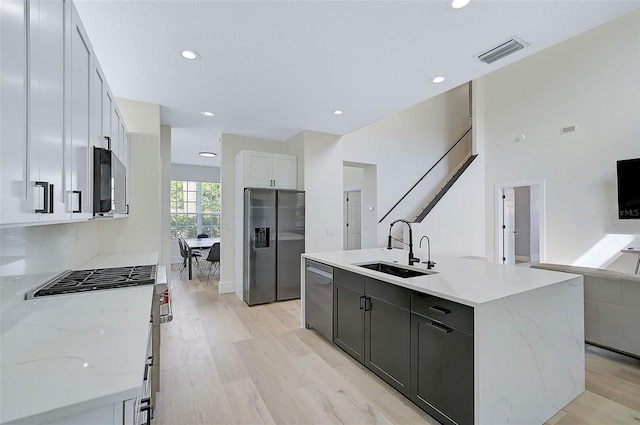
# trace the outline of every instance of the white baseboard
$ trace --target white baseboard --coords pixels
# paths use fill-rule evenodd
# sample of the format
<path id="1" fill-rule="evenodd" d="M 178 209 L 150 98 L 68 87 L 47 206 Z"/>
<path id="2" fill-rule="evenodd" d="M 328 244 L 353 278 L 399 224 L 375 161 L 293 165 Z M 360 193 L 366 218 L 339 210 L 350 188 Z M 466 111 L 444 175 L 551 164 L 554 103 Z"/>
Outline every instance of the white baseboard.
<path id="1" fill-rule="evenodd" d="M 218 285 L 219 293 L 221 294 L 230 293 L 234 293 L 235 291 L 235 285 L 233 281 L 220 281 Z"/>
<path id="2" fill-rule="evenodd" d="M 530 262 L 535 263 L 539 263 L 540 261 L 540 255 L 538 254 L 533 254 L 532 253 Z"/>
<path id="3" fill-rule="evenodd" d="M 529 262 L 531 261 L 531 257 L 527 256 L 520 256 L 516 255 L 515 258 L 516 261 L 525 262 Z"/>

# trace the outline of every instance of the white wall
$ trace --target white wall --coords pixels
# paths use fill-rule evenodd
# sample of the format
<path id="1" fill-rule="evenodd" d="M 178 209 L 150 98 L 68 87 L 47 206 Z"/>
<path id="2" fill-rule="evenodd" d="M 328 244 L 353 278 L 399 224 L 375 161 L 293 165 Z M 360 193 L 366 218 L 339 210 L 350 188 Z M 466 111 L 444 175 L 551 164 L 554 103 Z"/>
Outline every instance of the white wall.
<path id="1" fill-rule="evenodd" d="M 161 206 L 160 210 L 161 214 L 161 244 L 160 263 L 169 266 L 172 262 L 172 242 L 170 236 L 171 227 L 170 208 L 170 192 L 171 170 L 171 127 L 161 124 Z M 167 273 L 168 284 L 171 284 L 171 273 Z"/>
<path id="2" fill-rule="evenodd" d="M 308 131 L 304 131 L 304 155 L 305 209 L 305 252 L 317 252 L 343 250 L 343 197 L 343 148 L 341 137 L 337 135 Z"/>
<path id="3" fill-rule="evenodd" d="M 431 243 L 431 259 L 437 263 L 439 255 L 454 256 L 484 256 L 484 229 L 482 225 L 484 217 L 484 195 L 482 189 L 483 174 L 484 170 L 480 158 L 477 158 L 462 175 L 447 193 L 421 223 L 412 224 L 415 251 L 422 251 L 418 257 L 425 262 L 426 258 L 426 238 L 422 246 L 423 250 L 418 250 L 420 237 L 424 235 L 428 236 Z M 386 230 L 388 235 L 388 225 Z"/>
<path id="4" fill-rule="evenodd" d="M 370 220 L 377 228 L 377 239 L 374 246 L 385 246 L 388 233 L 388 220 L 380 225 L 376 223 L 400 198 L 449 148 L 471 125 L 471 120 L 468 116 L 468 85 L 463 85 L 368 126 L 343 136 L 344 161 L 375 164 L 377 194 L 375 220 Z M 441 253 L 463 253 L 467 255 L 484 255 L 483 239 L 470 241 L 469 237 L 473 234 L 483 238 L 483 230 L 479 231 L 485 220 L 482 212 L 471 214 L 463 210 L 481 211 L 485 200 L 477 194 L 483 192 L 483 170 L 481 165 L 476 164 L 475 180 L 468 179 L 464 190 L 458 189 L 461 197 L 466 198 L 468 193 L 472 200 L 463 200 L 458 204 L 448 203 L 457 210 L 455 214 L 431 212 L 428 227 L 414 225 L 423 233 L 435 238 L 434 247 Z M 403 203 L 389 215 L 389 219 L 402 218 L 411 219 L 415 206 Z M 433 232 L 441 230 L 448 235 L 443 238 L 436 236 Z M 426 200 L 427 194 L 422 192 L 420 202 Z M 454 195 L 446 194 L 445 199 Z M 461 186 L 460 180 L 455 186 Z M 466 174 L 473 172 L 467 169 Z"/>
<path id="5" fill-rule="evenodd" d="M 171 180 L 203 181 L 204 182 L 220 182 L 220 167 L 210 167 L 180 164 L 171 164 Z"/>
<path id="6" fill-rule="evenodd" d="M 363 176 L 364 172 L 363 168 L 358 167 L 344 166 L 343 169 L 343 191 L 355 191 L 362 190 L 363 184 Z"/>
<path id="7" fill-rule="evenodd" d="M 617 220 L 616 181 L 616 159 L 640 157 L 640 11 L 625 16 L 494 72 L 483 78 L 484 89 L 486 156 L 486 249 L 491 259 L 495 258 L 494 242 L 495 238 L 495 184 L 508 181 L 544 179 L 546 184 L 546 226 L 546 257 L 542 261 L 600 267 L 619 257 L 619 250 L 638 239 L 640 232 L 640 220 Z M 578 132 L 560 135 L 560 128 L 577 124 Z M 515 139 L 523 133 L 527 138 L 518 144 Z"/>
<path id="8" fill-rule="evenodd" d="M 129 130 L 130 136 L 129 156 L 130 164 L 129 170 L 130 206 L 128 218 L 119 220 L 99 220 L 98 225 L 99 253 L 156 251 L 162 253 L 161 238 L 169 238 L 169 234 L 162 234 L 162 211 L 170 208 L 161 205 L 162 168 L 160 110 L 159 105 L 125 99 L 117 99 L 118 105 Z"/>

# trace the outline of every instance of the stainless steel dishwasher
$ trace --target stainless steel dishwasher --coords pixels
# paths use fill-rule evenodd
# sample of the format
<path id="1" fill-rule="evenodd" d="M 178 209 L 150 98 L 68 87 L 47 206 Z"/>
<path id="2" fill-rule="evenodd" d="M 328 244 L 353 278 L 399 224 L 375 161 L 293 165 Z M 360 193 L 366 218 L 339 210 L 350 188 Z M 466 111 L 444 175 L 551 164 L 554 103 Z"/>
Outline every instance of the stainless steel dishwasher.
<path id="1" fill-rule="evenodd" d="M 305 320 L 307 328 L 312 328 L 330 341 L 332 341 L 333 327 L 333 267 L 311 260 L 306 260 L 305 267 Z"/>

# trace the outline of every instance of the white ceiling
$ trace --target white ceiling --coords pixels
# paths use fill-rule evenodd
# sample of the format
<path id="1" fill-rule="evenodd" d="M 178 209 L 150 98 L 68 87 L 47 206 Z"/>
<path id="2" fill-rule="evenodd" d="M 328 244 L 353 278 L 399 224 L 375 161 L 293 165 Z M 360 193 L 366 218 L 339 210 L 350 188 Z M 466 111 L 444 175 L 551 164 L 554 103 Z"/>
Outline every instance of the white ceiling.
<path id="1" fill-rule="evenodd" d="M 474 0 L 465 9 L 453 10 L 447 0 L 381 1 L 309 1 L 301 0 L 279 1 L 190 1 L 74 0 L 114 95 L 161 105 L 162 123 L 172 126 L 172 163 L 219 166 L 220 158 L 206 159 L 196 154 L 205 150 L 220 153 L 219 138 L 223 132 L 284 141 L 304 129 L 343 135 L 369 124 L 640 7 L 640 0 L 572 0 L 568 1 Z M 473 56 L 513 36 L 530 43 L 528 47 L 491 65 L 483 64 Z M 202 56 L 198 62 L 187 62 L 179 54 L 182 49 L 194 49 Z M 437 85 L 429 81 L 436 75 L 446 75 L 445 83 Z M 203 110 L 216 112 L 213 118 L 201 116 Z M 345 110 L 342 116 L 333 115 L 335 109 Z"/>

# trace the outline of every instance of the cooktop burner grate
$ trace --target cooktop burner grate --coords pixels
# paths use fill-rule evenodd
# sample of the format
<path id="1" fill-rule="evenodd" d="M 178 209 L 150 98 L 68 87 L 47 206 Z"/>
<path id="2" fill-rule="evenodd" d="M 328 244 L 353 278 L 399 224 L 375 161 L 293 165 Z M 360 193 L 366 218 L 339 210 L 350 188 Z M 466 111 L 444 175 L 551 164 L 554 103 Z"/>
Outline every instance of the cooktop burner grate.
<path id="1" fill-rule="evenodd" d="M 145 265 L 143 266 L 136 266 L 87 270 L 79 270 L 66 272 L 44 285 L 33 293 L 33 297 L 66 294 L 91 291 L 135 286 L 151 284 L 155 283 L 155 265 Z"/>

